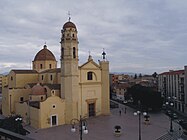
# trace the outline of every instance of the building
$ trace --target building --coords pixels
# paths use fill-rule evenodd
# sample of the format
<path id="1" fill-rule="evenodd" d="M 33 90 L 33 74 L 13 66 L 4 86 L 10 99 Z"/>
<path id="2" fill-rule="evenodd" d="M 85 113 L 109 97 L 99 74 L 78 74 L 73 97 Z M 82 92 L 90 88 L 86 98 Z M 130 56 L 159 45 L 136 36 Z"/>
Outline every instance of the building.
<path id="1" fill-rule="evenodd" d="M 185 70 L 179 70 L 173 71 L 175 70 L 171 70 L 168 72 L 164 72 L 158 75 L 158 91 L 161 92 L 162 96 L 164 97 L 165 101 L 168 101 L 168 99 L 172 100 L 173 103 L 174 101 L 174 108 L 179 111 L 183 113 L 187 113 L 187 80 L 187 67 L 185 67 Z"/>
<path id="2" fill-rule="evenodd" d="M 2 92 L 2 80 L 3 76 L 4 75 L 0 74 L 0 95 Z"/>
<path id="3" fill-rule="evenodd" d="M 83 64 L 79 66 L 78 55 L 78 38 L 76 25 L 69 20 L 69 21 L 64 24 L 61 33 L 61 61 L 60 59 L 61 67 L 57 69 L 57 62 L 55 57 L 52 52 L 48 49 L 46 45 L 38 52 L 34 58 L 32 65 L 33 65 L 32 70 L 11 70 L 8 75 L 4 79 L 2 109 L 3 115 L 7 116 L 17 114 L 22 115 L 24 122 L 36 128 L 46 128 L 70 123 L 73 118 L 79 119 L 80 116 L 89 117 L 101 115 L 110 115 L 109 100 L 109 63 L 106 59 L 105 52 L 102 53 L 103 56 L 98 65 L 93 59 L 91 55 L 88 56 L 88 60 Z"/>
<path id="4" fill-rule="evenodd" d="M 114 96 L 115 94 L 115 98 L 118 100 L 122 101 L 126 100 L 125 97 L 127 94 L 127 89 L 131 86 L 127 83 L 116 83 L 118 84 L 113 84 L 111 88 L 112 88 L 112 92 Z"/>

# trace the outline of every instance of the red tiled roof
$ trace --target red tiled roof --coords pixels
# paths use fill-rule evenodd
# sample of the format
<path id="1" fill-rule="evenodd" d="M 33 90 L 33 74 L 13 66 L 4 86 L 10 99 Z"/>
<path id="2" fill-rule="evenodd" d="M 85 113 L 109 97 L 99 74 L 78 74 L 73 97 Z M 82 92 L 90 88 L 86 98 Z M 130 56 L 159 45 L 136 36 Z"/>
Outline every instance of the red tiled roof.
<path id="1" fill-rule="evenodd" d="M 75 24 L 69 21 L 65 23 L 63 27 L 63 29 L 68 28 L 75 28 L 76 30 L 76 28 Z"/>
<path id="2" fill-rule="evenodd" d="M 17 74 L 28 74 L 39 73 L 35 70 L 13 70 L 15 69 L 11 70 Z"/>
<path id="3" fill-rule="evenodd" d="M 46 45 L 44 45 L 44 48 L 37 53 L 34 59 L 34 61 L 35 61 L 39 60 L 37 61 L 46 60 L 51 60 L 56 61 L 56 59 L 52 52 L 49 50 L 48 50 Z"/>
<path id="4" fill-rule="evenodd" d="M 174 71 L 164 72 L 160 74 L 158 75 L 175 75 L 184 74 L 184 70 L 178 70 Z"/>

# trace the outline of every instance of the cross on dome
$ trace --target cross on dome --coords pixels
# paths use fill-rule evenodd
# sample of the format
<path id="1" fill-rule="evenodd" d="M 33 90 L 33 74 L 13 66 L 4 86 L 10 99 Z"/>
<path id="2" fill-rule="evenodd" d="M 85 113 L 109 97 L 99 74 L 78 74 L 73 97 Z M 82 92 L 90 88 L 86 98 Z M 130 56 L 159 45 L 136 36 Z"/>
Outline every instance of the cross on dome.
<path id="1" fill-rule="evenodd" d="M 70 21 L 71 19 L 71 14 L 69 10 L 68 12 L 68 16 L 69 16 L 68 20 Z"/>

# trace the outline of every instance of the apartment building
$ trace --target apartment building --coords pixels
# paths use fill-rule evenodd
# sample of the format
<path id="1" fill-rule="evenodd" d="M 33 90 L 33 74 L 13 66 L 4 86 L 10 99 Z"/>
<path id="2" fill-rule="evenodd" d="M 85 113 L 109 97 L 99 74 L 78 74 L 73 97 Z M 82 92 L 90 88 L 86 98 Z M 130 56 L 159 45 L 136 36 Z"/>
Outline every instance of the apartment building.
<path id="1" fill-rule="evenodd" d="M 178 111 L 182 112 L 183 113 L 187 113 L 187 94 L 186 96 L 187 90 L 187 71 L 187 67 L 185 67 L 185 70 L 171 70 L 167 72 L 164 72 L 158 75 L 158 91 L 161 92 L 162 96 L 163 96 L 165 101 L 171 100 L 174 104 L 174 108 Z"/>

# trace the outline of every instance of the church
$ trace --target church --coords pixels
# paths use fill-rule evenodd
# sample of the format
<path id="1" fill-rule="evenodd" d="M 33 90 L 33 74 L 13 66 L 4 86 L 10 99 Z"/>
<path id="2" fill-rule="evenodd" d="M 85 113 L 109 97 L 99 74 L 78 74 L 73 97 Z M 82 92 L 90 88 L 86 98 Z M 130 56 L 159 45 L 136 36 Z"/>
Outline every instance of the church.
<path id="1" fill-rule="evenodd" d="M 21 115 L 25 124 L 31 125 L 33 127 L 38 129 L 51 127 L 66 124 L 70 124 L 72 119 L 78 119 L 82 116 L 87 118 L 102 115 L 110 115 L 109 86 L 109 63 L 106 59 L 106 53 L 102 51 L 102 59 L 97 63 L 93 60 L 91 55 L 89 54 L 87 61 L 83 64 L 79 66 L 78 45 L 78 33 L 76 25 L 69 19 L 63 26 L 61 33 L 61 55 L 60 60 L 61 66 L 57 69 L 57 61 L 53 53 L 48 48 L 46 44 L 43 47 L 35 56 L 32 62 L 32 70 L 12 69 L 6 77 L 2 89 L 2 112 L 4 116 L 17 115 Z"/>

